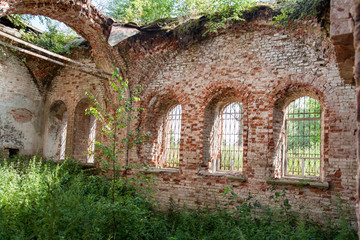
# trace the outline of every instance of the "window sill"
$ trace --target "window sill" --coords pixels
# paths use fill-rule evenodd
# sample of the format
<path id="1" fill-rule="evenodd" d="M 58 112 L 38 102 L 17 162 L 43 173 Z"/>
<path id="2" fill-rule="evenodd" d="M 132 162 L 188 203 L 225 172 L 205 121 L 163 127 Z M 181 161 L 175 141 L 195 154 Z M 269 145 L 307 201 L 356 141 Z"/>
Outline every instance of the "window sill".
<path id="1" fill-rule="evenodd" d="M 153 174 L 170 173 L 179 174 L 180 172 L 181 171 L 177 168 L 161 168 L 149 167 L 151 168 L 146 168 L 140 169 L 140 172 L 144 173 Z"/>
<path id="2" fill-rule="evenodd" d="M 316 181 L 309 179 L 269 179 L 266 181 L 268 184 L 285 185 L 293 185 L 301 187 L 303 187 L 307 186 L 324 190 L 326 190 L 329 188 L 329 184 L 328 182 L 324 182 Z"/>
<path id="3" fill-rule="evenodd" d="M 214 173 L 207 171 L 199 171 L 198 175 L 206 177 L 225 177 L 229 179 L 229 180 L 236 181 L 245 182 L 247 181 L 247 177 L 243 175 L 236 174 L 232 174 L 225 172 L 214 172 Z"/>

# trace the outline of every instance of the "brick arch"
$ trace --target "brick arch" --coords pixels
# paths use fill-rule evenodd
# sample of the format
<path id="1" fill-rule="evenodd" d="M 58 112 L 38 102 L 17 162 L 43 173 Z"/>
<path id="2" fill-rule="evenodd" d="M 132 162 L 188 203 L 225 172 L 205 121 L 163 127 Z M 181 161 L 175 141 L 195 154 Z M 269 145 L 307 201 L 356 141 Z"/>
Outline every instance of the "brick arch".
<path id="1" fill-rule="evenodd" d="M 141 104 L 141 105 L 145 110 L 142 115 L 142 125 L 144 125 L 146 130 L 146 125 L 153 121 L 156 114 L 160 114 L 175 105 L 178 104 L 184 105 L 190 102 L 190 99 L 179 89 L 169 87 L 165 89 L 160 91 L 153 91 L 146 93 Z"/>
<path id="2" fill-rule="evenodd" d="M 215 127 L 216 123 L 220 116 L 222 111 L 225 107 L 231 103 L 236 102 L 242 103 L 243 111 L 243 131 L 243 136 L 247 135 L 244 134 L 247 130 L 248 120 L 247 111 L 244 110 L 248 108 L 248 101 L 252 98 L 252 94 L 245 85 L 241 85 L 231 82 L 231 84 L 224 85 L 218 84 L 212 84 L 207 90 L 204 97 L 202 102 L 205 106 L 204 115 L 203 138 L 203 159 L 202 166 L 208 170 L 215 170 L 214 166 L 211 166 L 212 160 L 215 157 L 210 153 L 212 152 L 211 135 L 214 135 Z M 243 172 L 247 171 L 246 155 L 247 147 L 244 148 L 243 163 Z M 243 137 L 243 147 L 248 145 L 247 142 L 249 140 Z"/>
<path id="3" fill-rule="evenodd" d="M 284 107 L 288 106 L 291 102 L 300 97 L 305 96 L 309 96 L 319 101 L 323 108 L 325 108 L 325 93 L 324 93 L 314 86 L 309 84 L 303 83 L 295 83 L 293 84 L 287 84 L 286 86 L 277 89 L 269 95 L 269 98 L 266 98 L 271 106 L 280 105 L 281 105 L 283 109 Z"/>
<path id="4" fill-rule="evenodd" d="M 107 39 L 110 33 L 113 20 L 100 12 L 95 6 L 91 4 L 89 0 L 60 1 L 46 0 L 3 0 L 0 4 L 0 16 L 4 16 L 12 14 L 21 14 L 42 15 L 62 22 L 71 28 L 85 39 L 89 41 L 92 47 L 95 57 L 97 61 L 102 61 L 100 65 L 105 69 L 111 71 L 113 66 L 110 60 L 114 55 L 110 46 L 107 42 Z"/>
<path id="5" fill-rule="evenodd" d="M 146 142 L 142 147 L 140 151 L 140 156 L 143 160 L 145 164 L 153 164 L 157 165 L 161 164 L 159 161 L 159 157 L 161 154 L 163 141 L 161 136 L 164 132 L 164 119 L 166 115 L 171 109 L 179 104 L 183 106 L 189 101 L 186 96 L 180 94 L 180 92 L 175 90 L 171 88 L 167 88 L 166 90 L 150 92 L 144 99 L 146 99 L 142 102 L 142 106 L 146 109 L 143 113 L 141 117 L 142 121 L 141 124 L 143 129 L 145 130 L 149 137 Z"/>
<path id="6" fill-rule="evenodd" d="M 243 84 L 239 84 L 239 82 L 229 81 L 217 81 L 210 84 L 206 88 L 202 93 L 202 94 L 199 100 L 201 105 L 206 106 L 212 101 L 217 98 L 222 98 L 226 96 L 226 95 L 231 96 L 235 98 L 245 99 L 246 98 L 250 100 L 252 97 L 251 91 L 249 90 L 247 86 Z"/>
<path id="7" fill-rule="evenodd" d="M 271 175 L 277 177 L 281 177 L 281 168 L 283 159 L 282 152 L 282 145 L 284 129 L 284 110 L 288 107 L 290 103 L 301 97 L 308 96 L 316 100 L 321 104 L 322 108 L 322 134 L 324 131 L 324 123 L 327 123 L 327 112 L 325 101 L 325 94 L 312 85 L 300 83 L 295 84 L 289 84 L 284 88 L 272 94 L 272 97 L 268 99 L 270 99 L 270 106 L 272 106 L 272 126 L 273 132 L 272 136 L 270 140 L 272 142 L 271 146 L 269 150 L 273 154 L 272 165 L 272 170 Z M 320 179 L 323 180 L 325 179 L 324 171 L 325 173 L 325 165 L 328 160 L 324 156 L 324 152 L 326 152 L 328 147 L 328 141 L 323 134 L 322 139 L 322 153 L 321 174 Z"/>

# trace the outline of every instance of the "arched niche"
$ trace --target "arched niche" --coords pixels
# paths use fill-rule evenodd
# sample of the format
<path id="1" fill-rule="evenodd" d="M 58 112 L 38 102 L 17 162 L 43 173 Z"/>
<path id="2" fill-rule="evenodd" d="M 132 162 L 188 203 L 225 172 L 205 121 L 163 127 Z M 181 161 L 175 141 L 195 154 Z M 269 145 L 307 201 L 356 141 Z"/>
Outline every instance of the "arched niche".
<path id="1" fill-rule="evenodd" d="M 44 157 L 48 158 L 52 158 L 54 160 L 61 160 L 65 159 L 66 142 L 68 117 L 67 108 L 64 102 L 60 100 L 53 103 L 50 107 L 45 131 L 44 146 L 43 153 Z"/>
<path id="2" fill-rule="evenodd" d="M 96 125 L 96 118 L 92 115 L 86 113 L 86 111 L 91 105 L 90 99 L 85 98 L 80 100 L 75 109 L 74 116 L 74 123 L 73 146 L 73 157 L 81 162 L 86 163 L 90 163 L 90 164 L 94 163 L 94 157 L 93 153 L 95 149 Z"/>

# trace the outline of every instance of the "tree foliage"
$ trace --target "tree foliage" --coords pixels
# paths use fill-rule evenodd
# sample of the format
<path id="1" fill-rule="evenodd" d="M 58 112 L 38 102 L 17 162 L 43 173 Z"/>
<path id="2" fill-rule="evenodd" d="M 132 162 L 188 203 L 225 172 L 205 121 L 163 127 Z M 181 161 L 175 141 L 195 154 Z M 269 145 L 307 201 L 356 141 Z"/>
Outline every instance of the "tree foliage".
<path id="1" fill-rule="evenodd" d="M 65 53 L 70 54 L 70 50 L 75 46 L 70 43 L 79 36 L 73 31 L 69 28 L 61 29 L 60 25 L 61 23 L 53 20 L 47 17 L 42 16 L 26 15 L 10 15 L 9 18 L 14 25 L 19 28 L 22 34 L 23 40 L 33 43 L 39 46 L 56 53 Z M 46 29 L 43 33 L 33 32 L 35 31 L 30 31 L 27 25 L 31 25 L 31 21 L 37 19 L 41 24 L 45 25 Z"/>
<path id="2" fill-rule="evenodd" d="M 303 97 L 296 100 L 289 105 L 288 110 L 288 114 L 287 118 L 291 118 L 292 120 L 287 121 L 287 144 L 288 150 L 297 151 L 305 151 L 305 150 L 320 154 L 321 136 L 321 116 L 322 108 L 320 104 L 317 100 L 307 97 Z"/>
<path id="3" fill-rule="evenodd" d="M 61 31 L 59 31 L 57 26 L 53 24 L 49 24 L 48 26 L 48 30 L 43 33 L 39 35 L 38 35 L 32 32 L 27 33 L 23 32 L 23 39 L 29 42 L 31 42 L 39 46 L 56 53 L 65 53 L 70 54 L 71 52 L 70 50 L 75 46 L 71 43 L 77 36 L 71 33 L 65 33 Z"/>

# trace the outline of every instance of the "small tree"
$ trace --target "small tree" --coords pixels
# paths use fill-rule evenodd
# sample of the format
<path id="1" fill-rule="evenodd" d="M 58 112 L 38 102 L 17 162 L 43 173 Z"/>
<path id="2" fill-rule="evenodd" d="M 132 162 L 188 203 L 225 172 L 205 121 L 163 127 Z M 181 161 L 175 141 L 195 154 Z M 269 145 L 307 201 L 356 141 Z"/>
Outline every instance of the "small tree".
<path id="1" fill-rule="evenodd" d="M 96 151 L 90 152 L 87 154 L 95 155 L 95 159 L 100 163 L 102 171 L 112 171 L 112 190 L 111 195 L 112 199 L 112 203 L 115 204 L 116 185 L 121 176 L 120 175 L 120 170 L 131 168 L 128 163 L 128 151 L 134 146 L 144 141 L 146 137 L 140 130 L 130 131 L 130 122 L 138 118 L 138 113 L 144 110 L 141 108 L 134 108 L 134 104 L 140 101 L 139 95 L 141 91 L 141 87 L 140 85 L 132 91 L 130 89 L 127 81 L 122 79 L 118 74 L 119 69 L 117 67 L 113 73 L 112 80 L 108 80 L 108 95 L 105 101 L 105 107 L 91 94 L 88 92 L 86 93 L 90 98 L 93 104 L 94 105 L 87 110 L 87 114 L 91 114 L 100 122 L 101 128 L 99 135 L 101 141 L 95 141 L 95 147 Z M 113 218 L 113 239 L 116 239 L 116 227 L 115 205 L 114 204 Z M 125 155 L 126 157 L 126 162 L 124 166 L 118 160 Z"/>

